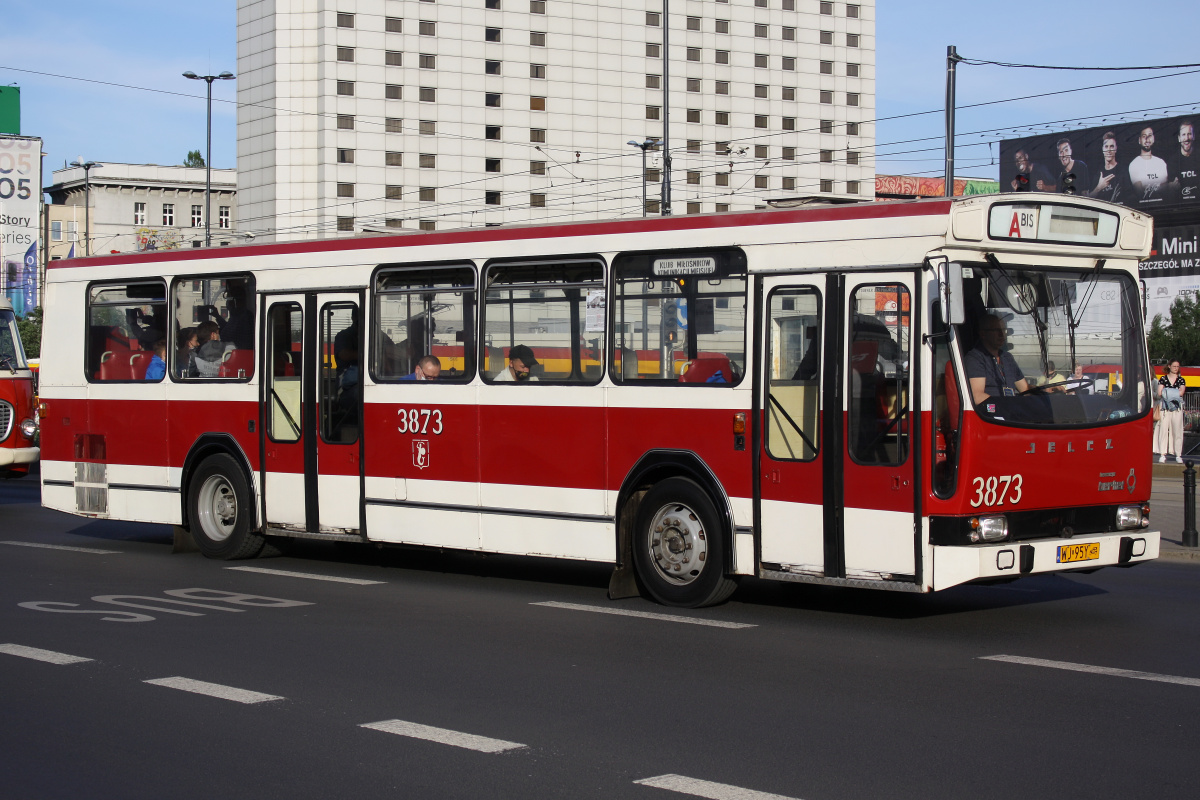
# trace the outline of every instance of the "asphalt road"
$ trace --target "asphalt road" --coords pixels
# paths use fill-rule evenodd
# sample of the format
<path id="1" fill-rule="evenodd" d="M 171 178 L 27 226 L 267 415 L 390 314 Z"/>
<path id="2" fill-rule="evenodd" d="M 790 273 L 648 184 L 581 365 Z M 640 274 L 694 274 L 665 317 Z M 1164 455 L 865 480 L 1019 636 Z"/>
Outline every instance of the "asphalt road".
<path id="1" fill-rule="evenodd" d="M 40 509 L 33 480 L 0 483 L 0 798 L 679 798 L 840 800 L 844 798 L 1195 797 L 1200 698 L 1200 564 L 1168 562 L 916 596 L 746 581 L 727 605 L 696 611 L 669 610 L 642 600 L 607 601 L 607 570 L 586 565 L 408 550 L 343 549 L 308 543 L 275 558 L 225 563 L 173 552 L 167 527 L 85 520 Z"/>

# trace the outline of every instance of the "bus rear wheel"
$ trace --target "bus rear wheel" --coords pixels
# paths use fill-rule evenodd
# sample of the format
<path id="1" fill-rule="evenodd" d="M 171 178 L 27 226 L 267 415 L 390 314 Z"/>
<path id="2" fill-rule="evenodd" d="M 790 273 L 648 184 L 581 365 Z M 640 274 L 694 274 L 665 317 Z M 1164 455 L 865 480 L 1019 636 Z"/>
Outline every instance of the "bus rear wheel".
<path id="1" fill-rule="evenodd" d="M 261 533 L 252 529 L 251 519 L 253 512 L 249 487 L 243 472 L 235 460 L 225 453 L 207 457 L 194 472 L 189 485 L 189 513 L 191 533 L 199 550 L 209 558 L 229 560 L 255 557 L 263 548 L 265 540 Z"/>
<path id="2" fill-rule="evenodd" d="M 664 605 L 693 608 L 714 605 L 727 599 L 736 587 L 736 581 L 725 574 L 725 556 L 720 518 L 710 498 L 695 482 L 682 478 L 670 478 L 657 484 L 648 491 L 639 506 L 633 544 L 634 565 L 642 587 L 653 599 Z"/>

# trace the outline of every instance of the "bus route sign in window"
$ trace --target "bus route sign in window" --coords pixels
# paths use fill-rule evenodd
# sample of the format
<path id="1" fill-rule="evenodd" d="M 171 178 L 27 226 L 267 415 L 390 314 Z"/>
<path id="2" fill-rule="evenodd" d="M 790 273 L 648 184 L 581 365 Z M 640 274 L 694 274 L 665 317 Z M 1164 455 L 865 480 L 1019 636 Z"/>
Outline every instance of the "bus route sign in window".
<path id="1" fill-rule="evenodd" d="M 989 236 L 993 239 L 1003 239 L 1112 247 L 1116 242 L 1119 218 L 1117 214 L 1097 209 L 1047 203 L 1015 203 L 1011 204 L 996 204 L 991 208 L 989 218 Z"/>

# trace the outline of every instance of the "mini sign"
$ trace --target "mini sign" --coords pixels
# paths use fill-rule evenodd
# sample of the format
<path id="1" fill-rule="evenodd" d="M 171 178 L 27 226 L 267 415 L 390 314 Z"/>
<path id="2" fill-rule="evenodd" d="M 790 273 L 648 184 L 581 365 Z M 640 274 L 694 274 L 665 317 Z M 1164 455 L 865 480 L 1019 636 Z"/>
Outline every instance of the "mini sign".
<path id="1" fill-rule="evenodd" d="M 691 258 L 657 259 L 653 262 L 652 270 L 655 275 L 661 276 L 712 275 L 716 270 L 716 259 L 712 257 L 697 257 Z"/>

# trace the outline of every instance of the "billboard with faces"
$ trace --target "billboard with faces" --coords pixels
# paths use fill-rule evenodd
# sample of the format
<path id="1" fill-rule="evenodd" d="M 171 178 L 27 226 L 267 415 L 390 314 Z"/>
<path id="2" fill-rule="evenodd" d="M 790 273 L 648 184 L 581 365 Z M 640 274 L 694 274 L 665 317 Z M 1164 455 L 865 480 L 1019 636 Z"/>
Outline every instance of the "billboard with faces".
<path id="1" fill-rule="evenodd" d="M 1162 208 L 1200 204 L 1200 186 L 1195 143 L 1197 115 L 1104 126 L 1002 141 L 1000 145 L 1000 192 L 1012 192 L 1022 190 L 1073 193 L 1118 203 L 1149 212 Z"/>

